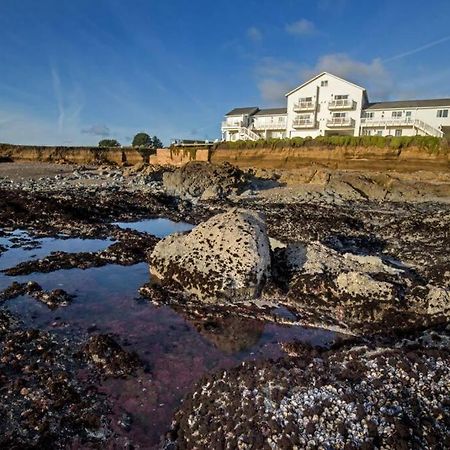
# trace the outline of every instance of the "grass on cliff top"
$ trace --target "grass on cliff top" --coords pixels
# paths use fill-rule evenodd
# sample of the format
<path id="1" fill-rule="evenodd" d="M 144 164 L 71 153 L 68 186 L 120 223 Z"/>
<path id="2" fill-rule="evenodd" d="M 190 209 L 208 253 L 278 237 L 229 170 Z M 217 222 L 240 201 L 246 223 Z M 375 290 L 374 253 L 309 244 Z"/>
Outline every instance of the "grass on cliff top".
<path id="1" fill-rule="evenodd" d="M 269 148 L 275 149 L 280 148 L 323 147 L 335 147 L 339 146 L 348 147 L 375 147 L 382 148 L 401 149 L 411 147 L 416 147 L 432 153 L 436 153 L 445 154 L 449 153 L 449 143 L 444 139 L 428 136 L 394 137 L 368 136 L 320 136 L 313 139 L 310 137 L 303 138 L 299 137 L 279 139 L 263 139 L 256 141 L 246 141 L 224 142 L 218 145 L 218 149 L 246 149 Z"/>

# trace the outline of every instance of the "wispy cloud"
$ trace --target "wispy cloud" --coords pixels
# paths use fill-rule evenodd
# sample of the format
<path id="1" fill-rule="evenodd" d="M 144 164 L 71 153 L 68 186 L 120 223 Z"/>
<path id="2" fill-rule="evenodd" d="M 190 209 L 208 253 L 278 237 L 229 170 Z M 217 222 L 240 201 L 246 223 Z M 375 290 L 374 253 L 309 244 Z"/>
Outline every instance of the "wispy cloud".
<path id="1" fill-rule="evenodd" d="M 247 36 L 250 40 L 254 42 L 258 42 L 262 41 L 263 37 L 263 32 L 262 34 L 261 30 L 254 26 L 251 26 L 247 31 Z"/>
<path id="2" fill-rule="evenodd" d="M 58 127 L 60 134 L 63 130 L 65 117 L 65 113 L 63 97 L 62 90 L 61 82 L 58 71 L 53 67 L 51 69 L 51 74 L 53 86 L 53 89 L 57 106 L 58 112 L 58 119 L 57 121 Z"/>
<path id="3" fill-rule="evenodd" d="M 311 35 L 316 33 L 317 31 L 316 27 L 314 23 L 304 18 L 303 18 L 295 22 L 288 24 L 286 24 L 285 29 L 286 32 L 292 35 L 302 36 L 306 36 Z"/>
<path id="4" fill-rule="evenodd" d="M 423 51 L 438 45 L 448 41 L 450 41 L 450 35 L 437 40 L 433 41 L 410 50 L 404 52 L 385 59 L 383 61 L 384 63 L 393 61 L 401 59 L 409 56 Z"/>
<path id="5" fill-rule="evenodd" d="M 60 135 L 64 135 L 65 127 L 73 128 L 77 127 L 80 121 L 81 113 L 84 107 L 84 94 L 82 88 L 76 83 L 72 83 L 69 88 L 64 89 L 62 81 L 58 70 L 53 65 L 50 70 L 51 74 L 52 84 L 58 113 L 57 122 L 57 128 Z"/>
<path id="6" fill-rule="evenodd" d="M 95 136 L 100 136 L 105 137 L 110 135 L 111 133 L 109 127 L 105 125 L 101 125 L 97 124 L 98 125 L 93 125 L 87 128 L 82 129 L 81 131 L 83 134 L 87 134 Z"/>
<path id="7" fill-rule="evenodd" d="M 307 79 L 321 72 L 326 71 L 368 88 L 373 96 L 384 98 L 388 97 L 394 92 L 394 83 L 387 69 L 379 57 L 368 62 L 356 60 L 344 53 L 335 53 L 333 54 L 327 54 L 320 57 L 314 66 L 302 68 L 300 73 L 303 79 Z"/>
<path id="8" fill-rule="evenodd" d="M 380 59 L 375 59 L 368 62 L 356 60 L 344 53 L 322 55 L 314 65 L 303 65 L 291 60 L 281 60 L 274 58 L 265 58 L 259 62 L 256 70 L 257 84 L 262 99 L 270 103 L 282 104 L 286 92 L 319 73 L 327 71 L 367 88 L 372 96 L 376 98 L 389 98 L 394 91 L 395 85 L 388 71 Z"/>

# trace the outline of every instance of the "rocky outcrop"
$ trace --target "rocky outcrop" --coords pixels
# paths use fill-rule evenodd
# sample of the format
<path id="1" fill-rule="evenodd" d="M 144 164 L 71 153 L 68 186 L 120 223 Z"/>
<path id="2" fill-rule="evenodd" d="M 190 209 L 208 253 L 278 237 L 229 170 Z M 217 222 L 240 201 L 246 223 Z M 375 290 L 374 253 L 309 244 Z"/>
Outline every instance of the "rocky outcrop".
<path id="1" fill-rule="evenodd" d="M 184 449 L 210 448 L 277 449 L 367 449 L 448 448 L 450 444 L 450 412 L 448 402 L 448 382 L 450 375 L 449 335 L 444 332 L 430 332 L 410 340 L 389 342 L 376 345 L 372 344 L 327 351 L 312 349 L 300 344 L 285 346 L 291 357 L 272 361 L 246 362 L 235 368 L 217 372 L 206 377 L 187 395 L 175 417 L 173 429 L 165 448 L 174 445 Z"/>
<path id="2" fill-rule="evenodd" d="M 232 301 L 256 297 L 269 273 L 271 259 L 269 242 L 266 232 L 265 220 L 257 213 L 235 209 L 225 213 L 217 215 L 196 227 L 188 234 L 177 234 L 169 236 L 158 243 L 150 256 L 150 273 L 163 283 L 174 284 L 204 300 L 214 300 L 218 298 L 225 298 Z"/>
<path id="3" fill-rule="evenodd" d="M 233 193 L 239 193 L 245 188 L 247 181 L 245 174 L 239 169 L 227 163 L 220 165 L 214 165 L 204 162 L 191 162 L 171 172 L 167 172 L 163 174 L 163 184 L 168 194 L 191 200 L 196 199 L 207 200 L 224 198 Z"/>
<path id="4" fill-rule="evenodd" d="M 300 244 L 289 246 L 283 251 L 286 265 L 292 276 L 289 285 L 288 299 L 290 303 L 303 312 L 320 315 L 331 322 L 338 321 L 354 333 L 367 328 L 377 329 L 389 320 L 391 328 L 397 321 L 400 328 L 406 326 L 419 317 L 440 321 L 448 320 L 450 313 L 450 293 L 446 288 L 429 285 L 413 269 L 386 257 L 356 254 L 344 251 L 340 252 L 316 241 L 304 246 Z"/>

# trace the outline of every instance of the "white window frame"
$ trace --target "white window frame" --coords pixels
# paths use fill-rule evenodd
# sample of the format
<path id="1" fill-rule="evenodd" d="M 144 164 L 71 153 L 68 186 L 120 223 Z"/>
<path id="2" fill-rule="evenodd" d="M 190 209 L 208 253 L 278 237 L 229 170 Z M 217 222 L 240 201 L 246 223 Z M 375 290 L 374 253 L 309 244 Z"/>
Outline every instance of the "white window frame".
<path id="1" fill-rule="evenodd" d="M 391 116 L 393 118 L 402 118 L 403 112 L 401 111 L 392 111 Z"/>
<path id="2" fill-rule="evenodd" d="M 400 137 L 404 134 L 402 134 L 402 129 L 395 129 L 395 134 L 394 132 L 395 137 Z"/>
<path id="3" fill-rule="evenodd" d="M 327 87 L 328 85 L 328 80 L 322 80 L 321 83 L 321 87 Z"/>
<path id="4" fill-rule="evenodd" d="M 440 109 L 438 110 L 437 111 L 437 117 L 440 118 L 448 118 L 449 109 Z"/>

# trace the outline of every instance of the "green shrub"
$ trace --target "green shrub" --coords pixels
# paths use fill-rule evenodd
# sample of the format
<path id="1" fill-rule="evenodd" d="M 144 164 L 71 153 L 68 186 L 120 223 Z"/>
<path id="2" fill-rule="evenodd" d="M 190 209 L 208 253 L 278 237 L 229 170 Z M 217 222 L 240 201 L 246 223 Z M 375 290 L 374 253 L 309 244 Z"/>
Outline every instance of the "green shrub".
<path id="1" fill-rule="evenodd" d="M 284 148 L 317 147 L 328 147 L 332 148 L 337 146 L 348 147 L 357 147 L 355 146 L 401 149 L 412 147 L 417 147 L 424 150 L 435 153 L 449 153 L 449 147 L 446 140 L 430 136 L 412 136 L 396 137 L 390 136 L 386 137 L 380 136 L 319 136 L 315 138 L 307 137 L 304 138 L 300 137 L 277 139 L 279 138 L 260 139 L 257 141 L 242 141 L 224 142 L 218 145 L 217 148 L 224 149 L 244 149 L 267 148 L 271 149 Z"/>

